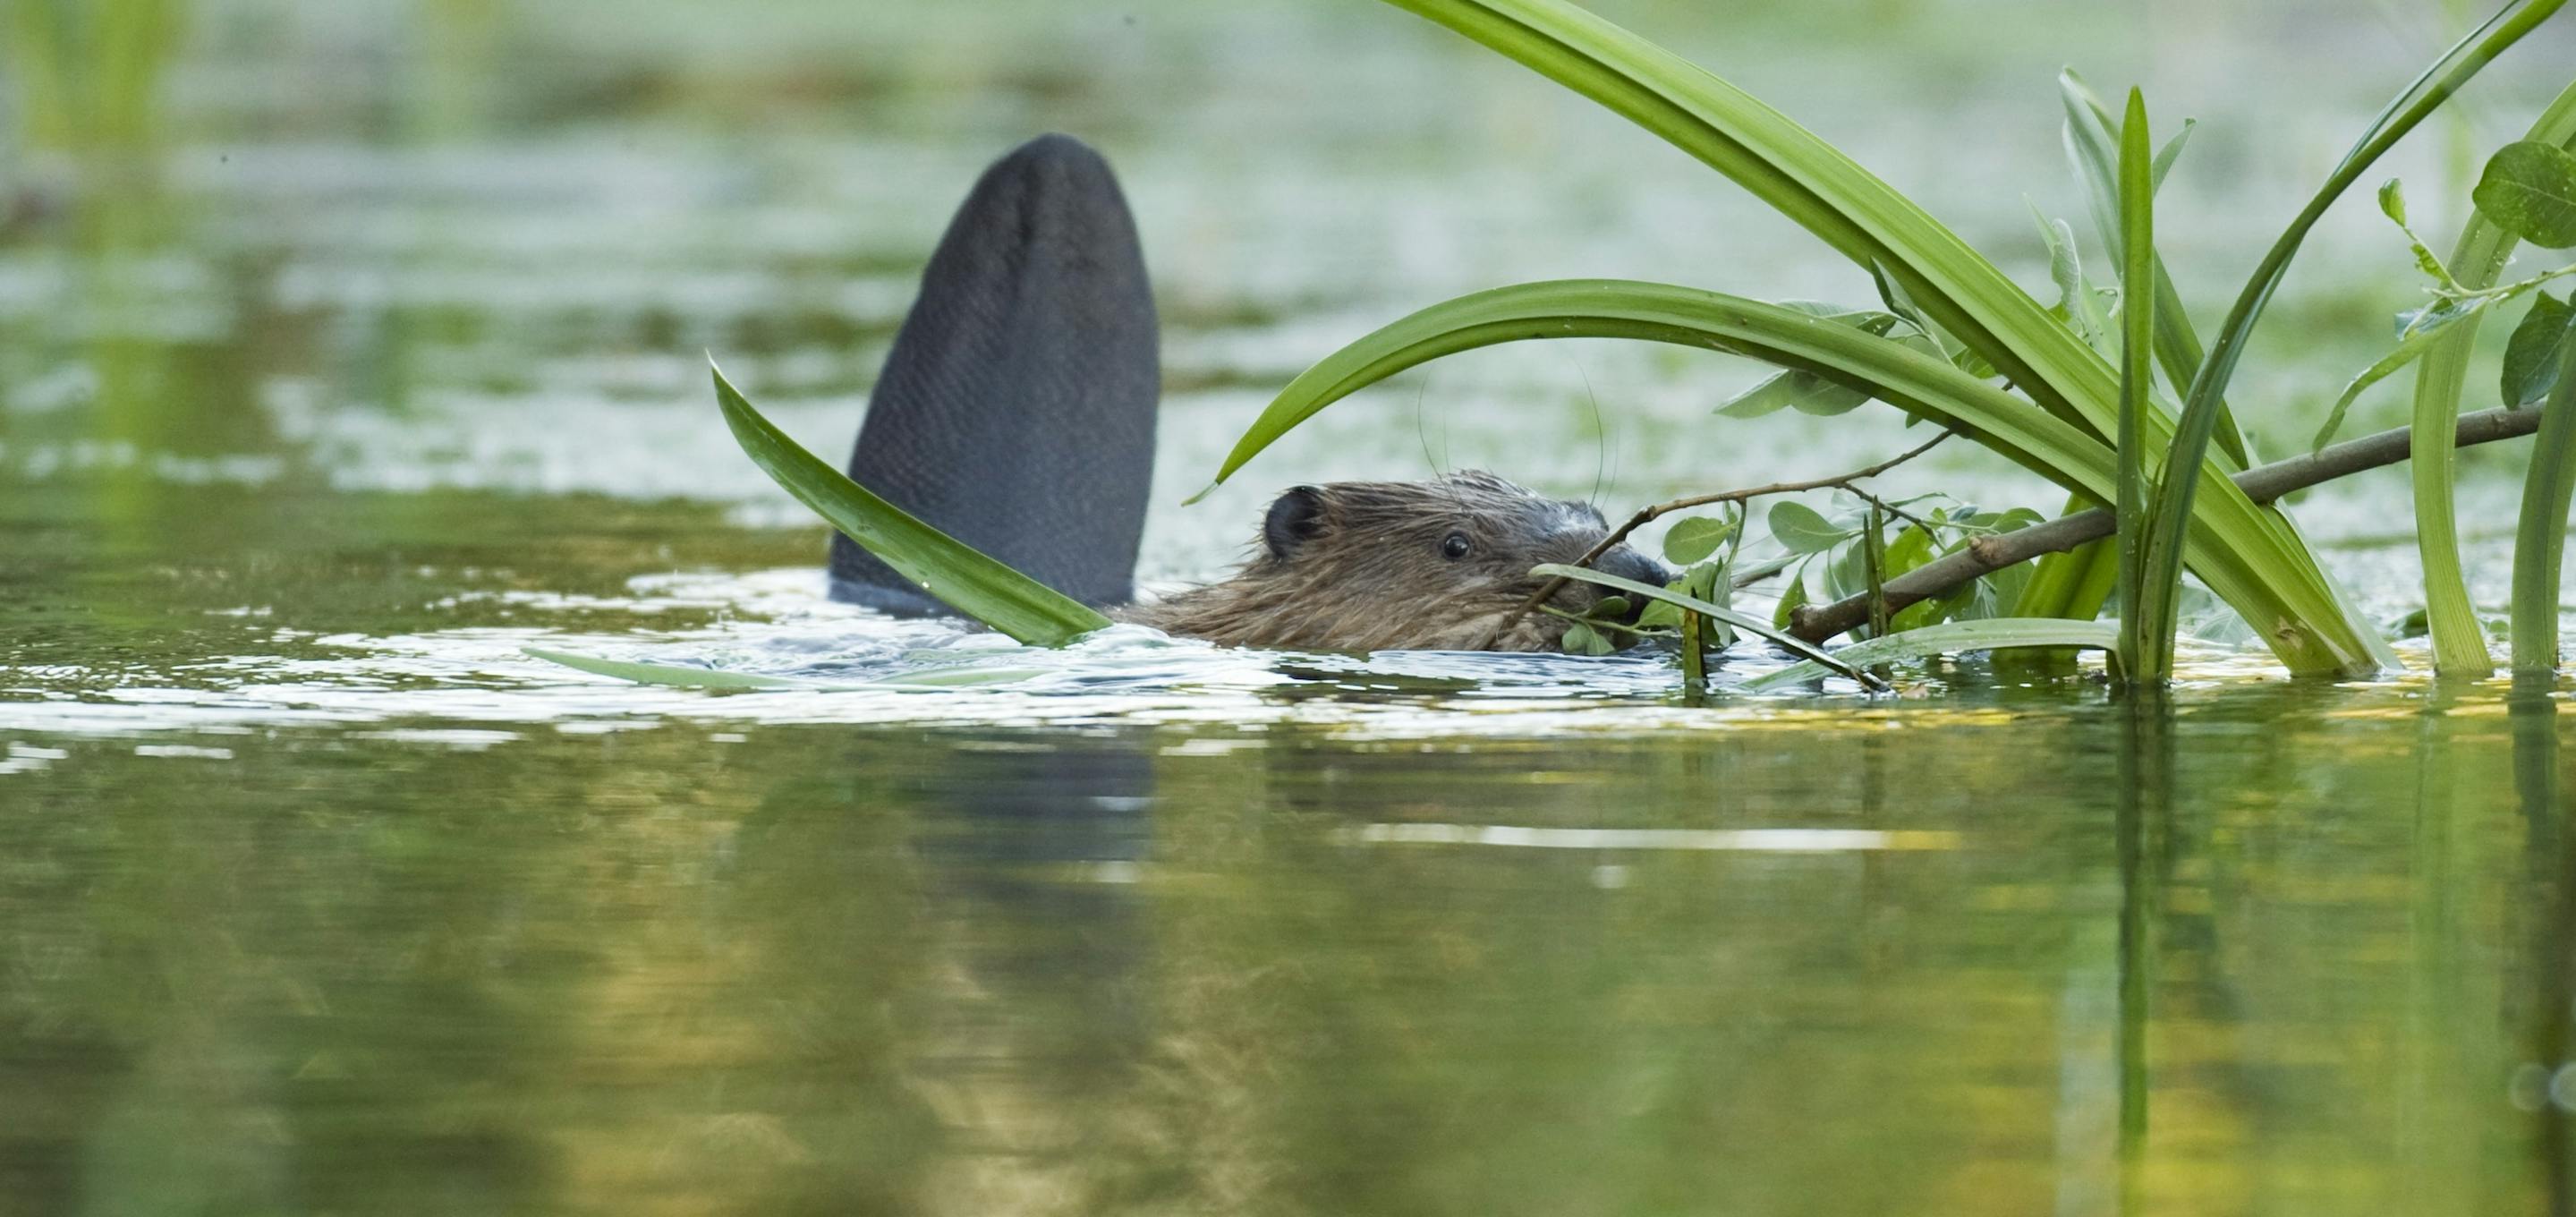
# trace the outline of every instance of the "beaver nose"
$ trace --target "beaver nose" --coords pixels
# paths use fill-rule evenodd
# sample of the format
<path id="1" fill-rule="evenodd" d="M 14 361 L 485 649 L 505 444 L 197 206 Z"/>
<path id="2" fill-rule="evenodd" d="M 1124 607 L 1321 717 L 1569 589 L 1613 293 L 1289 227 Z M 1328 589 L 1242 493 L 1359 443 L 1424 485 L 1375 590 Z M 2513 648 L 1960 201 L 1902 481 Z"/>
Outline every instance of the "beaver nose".
<path id="1" fill-rule="evenodd" d="M 1611 549 L 1593 564 L 1601 572 L 1660 588 L 1677 578 L 1678 574 L 1664 564 L 1625 545 Z"/>
<path id="2" fill-rule="evenodd" d="M 1663 587 L 1679 576 L 1663 564 L 1623 545 L 1606 552 L 1592 564 L 1600 572 L 1659 588 Z M 1648 602 L 1645 598 L 1629 595 L 1630 604 L 1621 624 L 1633 625 L 1639 621 Z M 1600 588 L 1605 596 L 1623 594 L 1607 588 Z"/>

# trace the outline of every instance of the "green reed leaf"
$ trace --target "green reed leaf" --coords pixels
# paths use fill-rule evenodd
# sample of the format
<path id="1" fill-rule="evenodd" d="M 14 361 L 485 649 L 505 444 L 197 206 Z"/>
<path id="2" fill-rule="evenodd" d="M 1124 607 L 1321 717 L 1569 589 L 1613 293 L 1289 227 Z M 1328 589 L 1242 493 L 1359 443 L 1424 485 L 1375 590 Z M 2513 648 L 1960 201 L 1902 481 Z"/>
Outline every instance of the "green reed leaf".
<path id="1" fill-rule="evenodd" d="M 2155 530 L 2149 539 L 2148 582 L 2178 589 L 2194 501 L 2202 486 L 2204 459 L 2221 412 L 2223 395 L 2252 334 L 2303 242 L 2327 209 L 2374 163 L 2497 57 L 2562 8 L 2567 0 L 2514 0 L 2443 55 L 2386 107 L 2266 254 L 2240 293 L 2186 397 L 2150 511 Z M 2356 638 L 2366 653 L 2352 658 L 2352 670 L 2360 673 L 2402 665 L 2375 629 L 2356 623 Z M 2312 566 L 2303 572 L 2348 622 L 2353 618 L 2343 596 L 2321 568 Z M 2278 539 L 2298 544 L 2295 526 L 2277 515 L 2272 521 Z M 2246 614 L 2261 629 L 2269 629 L 2265 619 Z"/>
<path id="2" fill-rule="evenodd" d="M 2569 510 L 2576 497 L 2576 341 L 2561 345 L 2557 385 L 2545 406 L 2526 481 L 2517 532 L 2511 611 L 2512 664 L 2517 673 L 2554 673 L 2560 660 L 2560 595 Z"/>
<path id="3" fill-rule="evenodd" d="M 943 688 L 1011 683 L 1044 674 L 1036 669 L 964 666 L 923 669 L 860 682 L 832 682 L 685 666 L 614 660 L 576 653 L 529 647 L 521 649 L 523 654 L 583 672 L 648 685 L 719 691 L 742 691 L 788 689 L 835 692 L 868 689 Z"/>
<path id="4" fill-rule="evenodd" d="M 759 414 L 710 362 L 717 399 L 732 434 L 745 453 L 777 483 L 843 533 L 933 597 L 997 631 L 1030 645 L 1061 646 L 1112 623 L 1106 617 L 926 524 L 859 485 L 803 448 Z"/>
<path id="5" fill-rule="evenodd" d="M 1841 664 L 1855 667 L 1917 661 L 1938 656 L 2012 649 L 2040 648 L 2116 650 L 2117 630 L 2106 624 L 2047 618 L 1988 618 L 1976 620 L 1946 622 L 1892 634 L 1838 649 L 1832 656 Z M 1747 691 L 1768 692 L 1817 680 L 1828 674 L 1827 667 L 1810 659 L 1747 682 Z"/>
<path id="6" fill-rule="evenodd" d="M 2126 307 L 2121 317 L 2122 390 L 2118 439 L 2117 562 L 2114 579 L 2123 610 L 2118 650 L 2124 680 L 2160 683 L 2170 678 L 2174 645 L 2172 618 L 2164 612 L 2162 589 L 2150 585 L 2147 551 L 2153 523 L 2147 507 L 2152 497 L 2148 423 L 2153 387 L 2155 309 Z M 2119 188 L 2123 283 L 2145 283 L 2154 274 L 2153 213 L 2154 187 L 2147 114 L 2141 92 L 2132 89 L 2122 127 Z"/>
<path id="7" fill-rule="evenodd" d="M 820 682 L 742 672 L 617 660 L 526 646 L 522 654 L 590 674 L 649 685 L 715 690 L 761 690 L 791 688 L 813 689 L 829 687 Z"/>
<path id="8" fill-rule="evenodd" d="M 1720 171 L 1862 267 L 1879 267 L 1941 329 L 1959 338 L 2048 410 L 2101 436 L 2109 432 L 2115 388 L 2109 364 L 2048 318 L 2040 305 L 1952 231 L 1836 148 L 1730 83 L 1567 0 L 1389 0 L 1398 6 L 1449 26 L 1620 114 Z"/>
<path id="9" fill-rule="evenodd" d="M 2063 141 L 2094 220 L 2096 235 L 2106 250 L 2119 250 L 2123 243 L 2119 233 L 2118 145 L 2113 117 L 2074 71 L 2062 71 L 2059 82 L 2065 117 Z M 2177 394 L 2186 389 L 2206 354 L 2197 331 L 2183 305 L 2177 288 L 2160 256 L 2154 264 L 2150 294 L 2156 314 L 2157 362 Z M 2223 402 L 2215 439 L 2232 472 L 2243 469 L 2249 459 L 2233 413 Z M 2194 128 L 2189 120 L 2155 157 L 2154 184 L 2159 189 Z M 2123 299 L 2135 298 L 2138 289 L 2123 281 Z"/>

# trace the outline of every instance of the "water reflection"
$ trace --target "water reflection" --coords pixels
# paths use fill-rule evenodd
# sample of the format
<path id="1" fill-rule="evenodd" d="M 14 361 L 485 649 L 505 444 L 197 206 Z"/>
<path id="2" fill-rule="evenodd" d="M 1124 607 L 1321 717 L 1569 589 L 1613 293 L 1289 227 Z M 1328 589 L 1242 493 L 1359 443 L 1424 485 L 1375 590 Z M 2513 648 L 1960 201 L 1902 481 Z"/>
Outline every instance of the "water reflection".
<path id="1" fill-rule="evenodd" d="M 2500 1211 L 2478 1162 L 2481 1139 L 2460 1134 L 2492 1120 L 2496 1095 L 2465 1084 L 2508 1054 L 2499 1038 L 2506 1020 L 2482 1016 L 2504 997 L 2495 976 L 2472 965 L 2488 948 L 2487 902 L 2479 898 L 2476 878 L 2497 842 L 2478 792 L 2486 787 L 2475 769 L 2487 759 L 2460 739 L 2457 716 L 2493 696 L 2469 681 L 2445 680 L 2428 685 L 2418 714 L 2412 836 L 2405 846 L 2410 860 L 2407 923 L 2409 962 L 2403 1085 L 2398 1097 L 2398 1147 L 2411 1210 Z"/>
<path id="2" fill-rule="evenodd" d="M 2576 1105 L 2576 1060 L 2570 1050 L 2570 1021 L 2576 1011 L 2576 897 L 2576 833 L 2570 833 L 2562 790 L 2554 679 L 2517 673 L 2508 699 L 2513 745 L 2513 781 L 2527 827 L 2532 888 L 2530 991 L 2521 1015 L 2527 1030 L 2527 1059 L 2514 1080 L 2514 1101 L 2532 1113 L 2531 1141 L 2549 1213 L 2556 1217 L 2576 1211 L 2576 1165 L 2571 1165 L 2568 1114 Z"/>
<path id="3" fill-rule="evenodd" d="M 922 248 L 981 159 L 1047 125 L 1100 135 L 1133 173 L 1173 318 L 1168 506 L 1279 381 L 1335 342 L 1426 300 L 1519 277 L 1713 268 L 1754 296 L 1868 294 L 1693 167 L 1400 18 L 1289 4 L 790 6 L 748 22 L 726 5 L 542 6 L 447 0 L 398 7 L 16 0 L 1 45 L 22 122 L 0 219 L 0 1019 L 0 1211 L 1737 1212 L 2565 1212 L 2571 850 L 2549 690 L 2447 685 L 2293 686 L 2214 662 L 2165 710 L 2141 717 L 2066 670 L 1943 669 L 1891 699 L 1747 700 L 1726 686 L 1774 661 L 1739 651 L 1698 698 L 1661 661 L 1081 654 L 1032 689 L 726 698 L 587 683 L 526 659 L 526 643 L 829 673 L 938 643 L 816 602 L 819 535 L 709 430 L 700 350 L 739 350 L 785 421 L 822 447 L 844 443 Z M 1679 30 L 2044 281 L 2022 207 L 1993 184 L 2059 180 L 2046 80 L 2065 55 L 2104 56 L 2097 13 L 1870 1 L 1693 23 L 1666 4 L 1618 15 Z M 1837 469 L 1880 440 L 1863 418 L 1701 437 L 1734 368 L 1650 352 L 1445 367 L 1428 398 L 1457 400 L 1457 454 L 1582 492 L 1601 468 L 1584 380 L 1613 420 L 1613 500 L 1783 467 Z M 2274 57 L 2204 112 L 2309 113 L 2365 71 L 2308 43 L 2356 23 L 2203 10 L 2192 52 Z M 1280 480 L 1422 472 L 1411 414 L 1357 403 L 1272 467 Z M 1222 566 L 1258 502 L 1156 515 L 1158 576 Z M 2306 176 L 2290 156 L 2175 180 L 2176 207 L 2263 215 Z M 2322 262 L 2284 315 L 2381 340 L 2379 306 Z M 1966 174 L 1926 125 L 2023 113 Z M 2359 363 L 2323 339 L 2283 381 L 2329 386 Z M 1926 57 L 1892 64 L 1838 19 L 1859 10 Z M 2367 597 L 2404 596 L 2405 575 L 2347 553 Z M 2303 519 L 2384 529 L 2384 511 L 2303 504 Z M 1926 476 L 1990 500 L 1969 460 Z"/>
<path id="4" fill-rule="evenodd" d="M 2356 717 L 2343 699 L 2287 686 L 2184 699 L 2168 717 L 2104 706 L 1892 730 L 1708 733 L 1560 745 L 1482 737 L 1375 743 L 1284 725 L 1247 735 L 777 726 L 517 735 L 298 729 L 167 743 L 62 739 L 0 779 L 2 1090 L 25 1116 L 0 1131 L 10 1193 L 87 1206 L 326 1208 L 399 1193 L 419 1212 L 562 1206 L 951 1212 L 1273 1208 L 1339 1212 L 1504 1211 L 1961 1205 L 1997 1212 L 2515 1211 L 2563 1193 L 2563 1127 L 2547 1082 L 2566 1044 L 2564 850 L 2545 777 L 2558 728 L 2549 702 L 2470 686 Z"/>
<path id="5" fill-rule="evenodd" d="M 2151 1097 L 2150 1040 L 2157 969 L 2160 891 L 2170 874 L 2170 784 L 2174 758 L 2170 704 L 2160 691 L 2131 690 L 2114 709 L 2118 723 L 2117 812 L 2113 827 L 2119 874 L 2117 1077 L 2119 1092 L 2117 1211 L 2124 1217 L 2146 1212 Z"/>
<path id="6" fill-rule="evenodd" d="M 942 972 L 924 1022 L 940 1029 L 904 1069 L 950 1137 L 976 1149 L 928 1167 L 920 1186 L 941 1208 L 959 1212 L 1000 1211 L 1035 1197 L 1099 1200 L 1125 1182 L 1104 1167 L 1131 1152 L 1129 1122 L 1159 1113 L 1136 1096 L 1164 1029 L 1152 989 L 1160 962 L 1148 903 L 1137 891 L 1154 859 L 1155 777 L 1150 750 L 1133 737 L 1112 736 L 1055 746 L 1002 737 L 955 741 L 950 761 L 904 783 L 922 801 L 918 840 Z"/>

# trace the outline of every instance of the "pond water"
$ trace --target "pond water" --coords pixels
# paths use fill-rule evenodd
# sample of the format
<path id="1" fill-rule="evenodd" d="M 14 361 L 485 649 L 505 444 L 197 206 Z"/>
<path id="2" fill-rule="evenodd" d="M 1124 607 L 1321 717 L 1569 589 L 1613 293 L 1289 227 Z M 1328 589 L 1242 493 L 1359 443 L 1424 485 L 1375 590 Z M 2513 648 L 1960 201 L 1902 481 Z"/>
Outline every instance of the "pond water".
<path id="1" fill-rule="evenodd" d="M 1867 280 L 1682 157 L 1413 17 L 1359 0 L 715 4 L 33 0 L 0 23 L 0 907 L 0 1212 L 2496 1213 L 2576 1208 L 2568 1148 L 2571 891 L 2563 685 L 2293 681 L 2216 631 L 2163 716 L 2112 704 L 2091 671 L 1950 664 L 1901 672 L 1897 694 L 1742 692 L 1781 659 L 1739 646 L 1705 698 L 1684 697 L 1669 657 L 1253 654 L 1122 633 L 1056 654 L 826 603 L 820 529 L 733 450 L 706 390 L 707 352 L 799 439 L 837 458 L 945 215 L 985 160 L 1039 130 L 1073 130 L 1114 157 L 1136 205 L 1166 318 L 1167 395 L 1145 575 L 1164 583 L 1220 573 L 1280 485 L 1480 466 L 1618 511 L 1679 493 L 1847 470 L 1913 442 L 1893 417 L 1710 419 L 1758 370 L 1714 357 L 1582 342 L 1474 354 L 1335 407 L 1195 508 L 1180 506 L 1278 384 L 1339 343 L 1431 300 L 1522 278 L 1669 278 L 1757 296 L 1868 300 Z M 1833 0 L 1713 19 L 1703 4 L 1603 3 L 1849 147 L 2036 288 L 2047 269 L 2025 205 L 2081 217 L 2058 153 L 2053 72 L 2066 61 L 2204 121 L 2165 195 L 2168 257 L 2205 318 L 2370 112 L 2443 42 L 2443 21 L 2396 5 Z M 2239 403 L 2262 448 L 2289 452 L 2414 296 L 2405 250 L 2361 199 L 2329 219 L 2252 356 Z M 2576 33 L 2545 32 L 2396 159 L 2428 233 L 2455 227 L 2466 173 L 2561 84 Z M 2318 490 L 2293 509 L 2372 617 L 2393 623 L 2419 604 L 2400 470 Z M 734 694 L 623 685 L 531 659 L 528 646 L 811 677 L 817 687 Z M 2464 459 L 2473 586 L 2501 609 L 2520 452 Z M 2058 496 L 1956 442 L 1887 478 L 1889 489 L 2048 508 Z M 1012 678 L 964 687 L 869 682 L 963 668 Z M 2355 430 L 2402 422 L 2400 392 L 2361 404 Z M 119 43 L 113 14 L 173 35 Z"/>

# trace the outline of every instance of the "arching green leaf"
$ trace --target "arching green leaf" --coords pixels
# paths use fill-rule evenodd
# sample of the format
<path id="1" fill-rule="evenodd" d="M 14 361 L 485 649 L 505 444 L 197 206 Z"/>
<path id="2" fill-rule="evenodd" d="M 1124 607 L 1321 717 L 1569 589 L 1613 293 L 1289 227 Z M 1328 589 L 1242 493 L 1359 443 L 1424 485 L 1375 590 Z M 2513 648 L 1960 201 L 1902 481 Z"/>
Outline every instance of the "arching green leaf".
<path id="1" fill-rule="evenodd" d="M 1059 646 L 1111 624 L 1106 617 L 924 523 L 856 483 L 797 444 L 758 413 L 711 363 L 716 395 L 727 424 L 744 452 L 771 478 L 832 525 L 934 597 L 1003 634 L 1032 645 Z"/>

